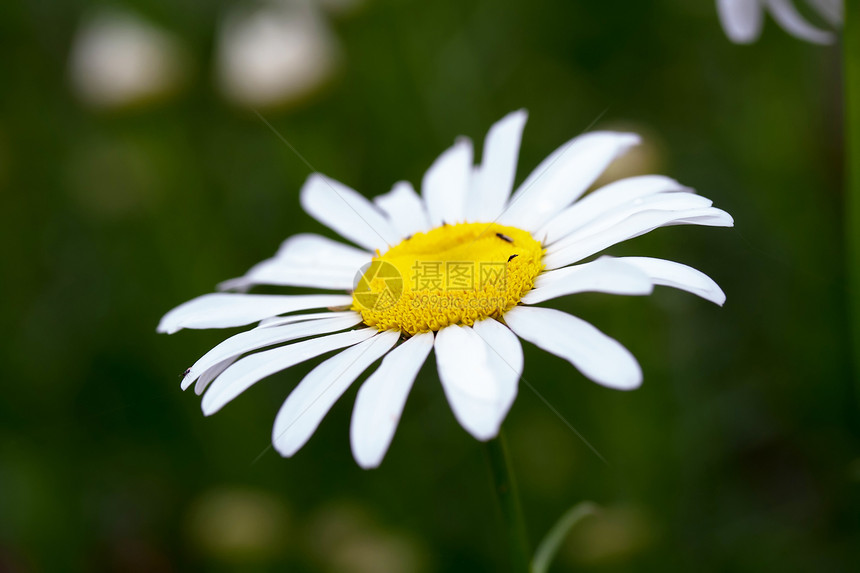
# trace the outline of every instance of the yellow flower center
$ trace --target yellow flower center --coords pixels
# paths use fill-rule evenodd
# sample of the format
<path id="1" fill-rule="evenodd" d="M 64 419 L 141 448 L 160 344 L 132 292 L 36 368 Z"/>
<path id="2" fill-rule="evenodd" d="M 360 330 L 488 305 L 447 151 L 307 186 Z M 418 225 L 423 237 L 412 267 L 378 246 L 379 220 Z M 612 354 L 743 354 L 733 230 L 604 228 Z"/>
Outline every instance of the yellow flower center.
<path id="1" fill-rule="evenodd" d="M 526 231 L 493 223 L 464 223 L 439 227 L 407 238 L 382 255 L 377 254 L 358 280 L 353 296 L 353 310 L 361 313 L 364 323 L 382 330 L 396 329 L 408 334 L 438 330 L 452 324 L 472 325 L 475 321 L 489 317 L 500 317 L 519 302 L 522 296 L 533 287 L 535 279 L 542 269 L 543 246 Z"/>

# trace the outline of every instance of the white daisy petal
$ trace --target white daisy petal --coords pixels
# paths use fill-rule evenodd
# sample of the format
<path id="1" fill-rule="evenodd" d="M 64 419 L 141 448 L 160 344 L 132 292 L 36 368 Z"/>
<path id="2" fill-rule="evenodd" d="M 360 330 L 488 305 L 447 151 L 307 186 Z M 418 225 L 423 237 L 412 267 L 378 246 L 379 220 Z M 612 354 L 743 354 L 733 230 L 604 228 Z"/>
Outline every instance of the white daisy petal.
<path id="1" fill-rule="evenodd" d="M 470 221 L 494 221 L 503 211 L 512 190 L 516 172 L 522 132 L 528 116 L 526 110 L 518 110 L 509 114 L 492 126 L 485 139 L 481 165 L 476 170 L 472 191 L 467 198 L 467 209 L 466 218 Z"/>
<path id="2" fill-rule="evenodd" d="M 275 256 L 252 267 L 244 276 L 226 281 L 218 285 L 219 290 L 236 289 L 246 289 L 255 284 L 262 284 L 348 290 L 352 288 L 355 274 L 361 266 L 370 262 L 373 254 L 315 234 L 299 234 L 284 241 Z"/>
<path id="3" fill-rule="evenodd" d="M 203 397 L 201 406 L 205 415 L 212 415 L 259 380 L 307 360 L 334 350 L 358 344 L 374 336 L 378 331 L 374 328 L 367 328 L 319 337 L 256 353 L 241 359 L 226 369 L 221 375 L 217 377 Z"/>
<path id="4" fill-rule="evenodd" d="M 708 209 L 708 213 L 681 217 L 676 218 L 662 226 L 690 225 L 709 226 L 715 226 L 732 227 L 734 223 L 733 218 L 725 212 L 719 209 Z"/>
<path id="5" fill-rule="evenodd" d="M 274 258 L 299 265 L 306 265 L 315 263 L 322 259 L 332 266 L 343 267 L 355 267 L 365 263 L 373 253 L 350 246 L 320 235 L 309 233 L 303 233 L 291 237 L 282 242 Z"/>
<path id="6" fill-rule="evenodd" d="M 202 395 L 211 382 L 239 358 L 238 355 L 227 359 L 205 370 L 197 379 L 194 389 L 195 394 L 199 396 Z M 186 391 L 187 387 L 184 379 L 181 388 Z"/>
<path id="7" fill-rule="evenodd" d="M 424 204 L 410 183 L 405 181 L 400 181 L 394 185 L 390 192 L 374 198 L 374 202 L 387 216 L 394 228 L 403 237 L 407 237 L 417 232 L 429 230 L 430 226 Z"/>
<path id="8" fill-rule="evenodd" d="M 702 209 L 694 209 L 686 211 L 644 211 L 631 216 L 614 226 L 584 237 L 572 244 L 559 248 L 554 245 L 548 249 L 543 261 L 546 269 L 554 269 L 572 264 L 616 244 L 649 232 L 659 227 L 674 224 L 694 224 L 708 226 L 722 226 L 729 227 L 733 225 L 733 220 L 727 213 L 712 207 Z"/>
<path id="9" fill-rule="evenodd" d="M 273 317 L 261 320 L 255 328 L 259 329 L 263 328 L 267 328 L 300 322 L 340 317 L 353 316 L 355 311 L 348 310 L 346 311 L 328 311 L 316 313 L 307 313 Z"/>
<path id="10" fill-rule="evenodd" d="M 564 236 L 550 245 L 548 252 L 558 251 L 572 244 L 581 242 L 584 237 L 592 236 L 597 233 L 615 227 L 632 216 L 642 212 L 678 212 L 704 209 L 712 205 L 712 201 L 705 197 L 688 192 L 668 192 L 664 193 L 658 193 L 636 199 L 621 205 L 602 214 L 585 225 Z"/>
<path id="11" fill-rule="evenodd" d="M 632 146 L 640 142 L 639 136 L 631 133 L 593 132 L 577 137 L 562 146 L 540 163 L 515 192 L 499 220 L 500 223 L 534 231 L 560 211 L 581 196 L 613 160 Z"/>
<path id="12" fill-rule="evenodd" d="M 675 192 L 693 192 L 690 188 L 683 186 L 672 178 L 656 175 L 646 175 L 623 179 L 606 185 L 596 190 L 562 211 L 541 228 L 534 236 L 543 238 L 544 244 L 550 244 L 588 224 L 609 212 L 641 198 L 662 193 Z"/>
<path id="13" fill-rule="evenodd" d="M 618 342 L 581 319 L 554 309 L 518 306 L 513 308 L 504 315 L 505 321 L 515 334 L 539 347 L 568 361 L 590 380 L 607 387 L 622 390 L 634 389 L 641 385 L 642 379 L 641 369 L 632 354 Z"/>
<path id="14" fill-rule="evenodd" d="M 534 288 L 520 300 L 525 304 L 534 304 L 562 296 L 584 292 L 599 292 L 622 295 L 650 295 L 654 286 L 646 273 L 633 266 L 611 257 L 603 257 L 595 261 L 571 267 L 554 270 L 543 273 L 537 279 Z"/>
<path id="15" fill-rule="evenodd" d="M 218 290 L 236 290 L 243 291 L 254 285 L 261 285 L 294 286 L 333 290 L 350 290 L 353 285 L 356 273 L 361 266 L 350 269 L 327 267 L 320 265 L 313 267 L 301 267 L 283 263 L 275 259 L 270 259 L 256 265 L 244 276 L 222 282 L 217 285 Z M 371 262 L 369 256 L 366 262 Z"/>
<path id="16" fill-rule="evenodd" d="M 726 297 L 721 288 L 709 277 L 696 269 L 680 263 L 661 259 L 645 257 L 621 257 L 614 260 L 634 266 L 649 277 L 653 284 L 672 287 L 692 293 L 721 306 L 725 303 Z"/>
<path id="17" fill-rule="evenodd" d="M 237 357 L 248 352 L 269 346 L 303 338 L 336 332 L 354 326 L 362 321 L 361 314 L 353 312 L 347 315 L 324 319 L 299 322 L 276 327 L 257 328 L 237 334 L 225 340 L 213 348 L 198 360 L 189 370 L 182 382 L 183 389 L 187 388 L 195 379 L 209 369 L 227 359 Z"/>
<path id="18" fill-rule="evenodd" d="M 315 172 L 308 179 L 300 192 L 300 201 L 302 206 L 310 215 L 342 236 L 367 249 L 384 251 L 398 242 L 400 237 L 382 213 L 366 198 L 354 190 L 335 180 Z"/>
<path id="19" fill-rule="evenodd" d="M 473 151 L 471 141 L 466 138 L 460 138 L 454 145 L 440 155 L 424 175 L 422 183 L 422 194 L 426 205 L 430 223 L 434 227 L 439 226 L 445 223 L 451 224 L 463 222 L 465 218 L 465 200 L 469 189 L 472 172 Z"/>
<path id="20" fill-rule="evenodd" d="M 515 338 L 506 337 L 491 325 L 478 326 L 482 334 L 467 326 L 451 325 L 439 331 L 436 337 L 435 346 L 438 372 L 445 393 L 456 419 L 471 434 L 479 440 L 486 441 L 496 436 L 503 420 L 513 402 L 522 365 L 521 348 Z"/>
<path id="21" fill-rule="evenodd" d="M 813 26 L 806 21 L 795 8 L 791 0 L 765 0 L 769 6 L 771 14 L 784 30 L 799 39 L 818 44 L 830 44 L 834 42 L 835 38 L 834 34 L 819 29 Z"/>
<path id="22" fill-rule="evenodd" d="M 500 426 L 516 395 L 518 382 L 523 370 L 524 360 L 522 347 L 516 335 L 507 327 L 492 317 L 474 322 L 472 328 L 488 346 L 488 365 L 494 369 L 498 383 L 503 395 L 499 407 L 500 411 L 495 415 L 500 416 L 498 424 Z"/>
<path id="23" fill-rule="evenodd" d="M 434 337 L 432 333 L 418 333 L 385 356 L 380 366 L 362 385 L 358 393 L 351 418 L 350 436 L 352 452 L 357 464 L 366 469 L 378 467 L 389 447 L 398 424 L 409 393 L 417 375 L 433 347 Z"/>
<path id="24" fill-rule="evenodd" d="M 760 36 L 763 24 L 764 10 L 760 0 L 717 0 L 717 9 L 724 30 L 731 41 L 740 44 L 748 44 L 753 42 Z"/>
<path id="25" fill-rule="evenodd" d="M 360 375 L 374 362 L 387 353 L 401 337 L 398 331 L 385 331 L 326 360 L 311 371 L 291 393 L 278 412 L 274 425 L 272 441 L 275 448 L 282 456 L 289 457 L 296 453 L 309 439 L 333 404 Z"/>
<path id="26" fill-rule="evenodd" d="M 171 334 L 183 328 L 199 329 L 210 328 L 224 328 L 244 325 L 281 314 L 301 310 L 352 305 L 351 295 L 256 295 L 229 293 L 210 293 L 188 301 L 168 312 L 160 321 L 156 331 Z"/>

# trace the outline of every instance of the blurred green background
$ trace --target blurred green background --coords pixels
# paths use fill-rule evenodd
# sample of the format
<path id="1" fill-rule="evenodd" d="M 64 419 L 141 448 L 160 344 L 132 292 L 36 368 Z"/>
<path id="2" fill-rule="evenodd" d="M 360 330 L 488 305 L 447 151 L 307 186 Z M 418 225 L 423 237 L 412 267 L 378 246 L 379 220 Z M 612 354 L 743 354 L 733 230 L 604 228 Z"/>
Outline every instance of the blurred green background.
<path id="1" fill-rule="evenodd" d="M 507 552 L 482 446 L 455 423 L 430 360 L 415 385 L 389 453 L 379 470 L 363 471 L 352 461 L 347 433 L 356 384 L 297 456 L 286 461 L 268 448 L 273 419 L 283 399 L 315 362 L 270 377 L 209 419 L 201 415 L 198 397 L 180 391 L 177 375 L 230 331 L 185 331 L 170 337 L 154 333 L 161 314 L 269 257 L 291 233 L 327 231 L 298 208 L 298 192 L 310 169 L 252 111 L 251 104 L 317 169 L 373 197 L 403 178 L 418 184 L 425 169 L 461 133 L 480 143 L 490 124 L 513 109 L 528 108 L 518 181 L 557 146 L 588 127 L 637 130 L 646 143 L 612 168 L 612 176 L 665 173 L 696 189 L 735 217 L 736 229 L 665 228 L 608 251 L 680 260 L 710 274 L 729 295 L 723 310 L 683 292 L 661 289 L 648 299 L 579 294 L 553 304 L 585 318 L 627 346 L 642 364 L 646 383 L 628 394 L 590 383 L 565 362 L 526 344 L 525 378 L 609 461 L 607 466 L 525 385 L 505 422 L 531 540 L 535 544 L 567 507 L 591 499 L 606 510 L 573 530 L 553 567 L 558 571 L 853 571 L 860 557 L 860 430 L 849 368 L 843 277 L 839 48 L 804 45 L 768 22 L 761 42 L 744 48 L 728 43 L 709 0 L 532 0 L 371 0 L 309 4 L 331 55 L 330 74 L 297 95 L 249 104 L 221 89 L 216 71 L 226 19 L 240 4 L 228 2 L 131 0 L 118 4 L 11 0 L 0 4 L 0 242 L 3 246 L 0 430 L 0 571 L 504 571 Z M 163 94 L 107 103 L 81 90 L 73 56 L 89 17 L 108 6 L 136 15 L 181 45 L 175 81 Z"/>

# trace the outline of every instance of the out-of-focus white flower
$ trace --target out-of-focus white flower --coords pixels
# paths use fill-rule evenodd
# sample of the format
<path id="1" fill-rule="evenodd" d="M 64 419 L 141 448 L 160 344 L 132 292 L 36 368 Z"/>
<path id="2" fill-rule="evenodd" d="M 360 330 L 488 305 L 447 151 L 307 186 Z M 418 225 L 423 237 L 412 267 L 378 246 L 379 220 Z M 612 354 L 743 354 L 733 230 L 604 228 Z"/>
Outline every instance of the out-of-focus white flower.
<path id="1" fill-rule="evenodd" d="M 808 23 L 798 11 L 791 0 L 717 0 L 717 9 L 725 32 L 734 43 L 748 44 L 757 40 L 761 33 L 765 10 L 769 13 L 785 31 L 799 39 L 818 44 L 829 44 L 835 41 L 834 33 L 820 29 Z M 833 27 L 837 28 L 841 26 L 843 6 L 843 0 L 807 0 L 808 4 Z"/>
<path id="2" fill-rule="evenodd" d="M 555 298 L 585 292 L 647 296 L 656 285 L 674 286 L 721 305 L 726 297 L 715 282 L 695 269 L 672 261 L 643 257 L 604 257 L 584 262 L 611 246 L 667 225 L 733 226 L 732 217 L 670 178 L 652 175 L 620 179 L 583 196 L 610 163 L 640 141 L 638 135 L 606 131 L 587 133 L 567 142 L 547 157 L 511 195 L 526 112 L 520 109 L 494 124 L 486 137 L 481 164 L 474 165 L 472 142 L 462 137 L 436 160 L 423 177 L 421 197 L 408 182 L 398 182 L 390 193 L 369 200 L 343 184 L 319 174 L 311 174 L 300 194 L 305 211 L 361 248 L 349 246 L 318 235 L 303 234 L 287 239 L 276 256 L 253 267 L 245 276 L 226 283 L 221 288 L 244 288 L 258 284 L 307 287 L 343 292 L 339 294 L 277 295 L 229 293 L 206 294 L 181 305 L 164 315 L 157 330 L 170 333 L 186 328 L 227 328 L 259 322 L 257 327 L 227 339 L 198 360 L 184 375 L 183 389 L 196 381 L 205 414 L 213 414 L 259 380 L 311 358 L 345 348 L 313 369 L 288 396 L 274 422 L 273 445 L 280 454 L 291 457 L 306 443 L 337 399 L 378 359 L 383 361 L 358 392 L 351 427 L 352 452 L 361 467 L 377 467 L 388 449 L 413 382 L 431 352 L 435 354 L 440 381 L 457 421 L 479 441 L 495 438 L 515 398 L 524 361 L 520 338 L 566 360 L 595 383 L 625 391 L 640 386 L 643 374 L 635 358 L 622 345 L 582 319 L 554 309 L 532 306 Z M 300 311 L 327 308 L 326 312 L 295 314 Z"/>
<path id="3" fill-rule="evenodd" d="M 69 62 L 71 81 L 74 89 L 82 100 L 95 107 L 116 108 L 131 106 L 162 98 L 179 90 L 187 77 L 188 68 L 186 51 L 174 36 L 130 12 L 110 9 L 96 12 L 83 21 L 73 41 Z"/>
<path id="4" fill-rule="evenodd" d="M 227 16 L 223 24 L 217 49 L 217 73 L 220 86 L 224 94 L 236 103 L 261 107 L 278 106 L 303 97 L 323 84 L 335 71 L 338 58 L 337 45 L 325 22 L 314 5 L 306 0 L 273 0 L 250 11 L 246 8 L 236 10 Z"/>

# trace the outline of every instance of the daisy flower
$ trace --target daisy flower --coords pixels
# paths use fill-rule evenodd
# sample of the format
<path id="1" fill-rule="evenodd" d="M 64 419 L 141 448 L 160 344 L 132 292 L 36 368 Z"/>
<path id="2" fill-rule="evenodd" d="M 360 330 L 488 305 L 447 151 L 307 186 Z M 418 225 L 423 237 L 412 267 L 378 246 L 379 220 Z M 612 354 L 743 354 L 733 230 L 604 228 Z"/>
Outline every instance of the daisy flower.
<path id="1" fill-rule="evenodd" d="M 320 174 L 310 175 L 299 196 L 304 210 L 357 247 L 314 234 L 300 234 L 287 239 L 274 257 L 257 264 L 242 277 L 222 283 L 221 290 L 245 291 L 255 285 L 276 285 L 330 290 L 333 294 L 277 295 L 228 292 L 206 294 L 176 307 L 163 317 L 157 329 L 170 334 L 184 328 L 228 328 L 258 323 L 256 327 L 226 339 L 199 359 L 184 375 L 183 390 L 194 384 L 206 416 L 215 413 L 260 379 L 309 359 L 339 350 L 313 369 L 292 391 L 278 412 L 273 429 L 273 445 L 282 456 L 291 457 L 306 443 L 336 400 L 379 359 L 381 363 L 360 387 L 351 419 L 350 437 L 354 458 L 365 469 L 379 465 L 393 437 L 408 394 L 421 367 L 433 350 L 442 387 L 457 420 L 474 438 L 485 441 L 495 437 L 514 400 L 524 364 L 520 338 L 566 360 L 588 378 L 610 388 L 628 390 L 640 386 L 643 374 L 635 358 L 619 343 L 580 318 L 535 304 L 584 291 L 647 296 L 657 284 L 683 289 L 722 306 L 726 296 L 706 275 L 680 263 L 645 257 L 603 257 L 583 262 L 615 244 L 668 225 L 733 226 L 732 217 L 669 177 L 654 175 L 625 178 L 584 194 L 614 159 L 639 142 L 637 134 L 604 131 L 587 133 L 568 141 L 540 163 L 512 194 L 521 135 L 528 114 L 519 109 L 493 125 L 485 140 L 481 164 L 474 165 L 472 142 L 462 137 L 439 157 L 423 176 L 420 196 L 408 182 L 397 182 L 391 191 L 370 200 L 345 185 Z"/>
<path id="2" fill-rule="evenodd" d="M 761 33 L 765 11 L 769 12 L 777 22 L 786 32 L 799 39 L 818 44 L 829 44 L 834 42 L 835 38 L 833 33 L 819 29 L 808 23 L 797 10 L 791 0 L 717 0 L 717 10 L 724 29 L 730 40 L 739 44 L 748 44 L 757 40 Z M 843 17 L 843 0 L 806 0 L 817 14 L 835 28 L 840 28 Z"/>

